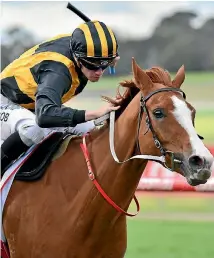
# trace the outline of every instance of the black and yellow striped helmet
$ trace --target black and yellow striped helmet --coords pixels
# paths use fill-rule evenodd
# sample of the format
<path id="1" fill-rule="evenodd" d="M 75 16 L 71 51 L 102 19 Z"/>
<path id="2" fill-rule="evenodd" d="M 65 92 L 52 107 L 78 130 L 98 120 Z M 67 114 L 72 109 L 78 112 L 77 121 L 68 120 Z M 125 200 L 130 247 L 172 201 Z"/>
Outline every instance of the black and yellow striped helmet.
<path id="1" fill-rule="evenodd" d="M 70 43 L 71 50 L 77 58 L 103 59 L 106 60 L 110 59 L 114 59 L 118 54 L 118 46 L 116 38 L 112 30 L 108 27 L 102 22 L 96 21 L 91 21 L 82 24 L 77 28 L 73 31 Z"/>

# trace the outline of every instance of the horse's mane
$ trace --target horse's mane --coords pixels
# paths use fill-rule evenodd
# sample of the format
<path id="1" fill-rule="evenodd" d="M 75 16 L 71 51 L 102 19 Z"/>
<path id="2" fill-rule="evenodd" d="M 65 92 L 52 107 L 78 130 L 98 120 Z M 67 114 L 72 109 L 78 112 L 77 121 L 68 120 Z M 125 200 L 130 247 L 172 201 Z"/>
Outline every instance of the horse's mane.
<path id="1" fill-rule="evenodd" d="M 145 70 L 146 74 L 149 76 L 153 83 L 157 83 L 167 86 L 172 86 L 172 82 L 170 74 L 168 71 L 160 67 L 152 67 L 151 69 Z"/>
<path id="2" fill-rule="evenodd" d="M 125 80 L 119 83 L 119 86 L 118 86 L 116 98 L 119 97 L 122 99 L 121 104 L 120 103 L 121 108 L 117 111 L 116 112 L 116 119 L 121 115 L 131 101 L 137 94 L 139 92 L 139 88 L 137 88 L 133 79 L 129 80 Z M 173 85 L 172 84 L 170 73 L 166 70 L 160 67 L 152 67 L 151 69 L 145 70 L 144 71 L 150 78 L 153 83 L 158 83 L 169 87 Z M 115 100 L 111 98 L 104 96 L 102 96 L 103 99 L 114 104 L 116 104 Z M 122 87 L 126 89 L 122 96 L 120 93 L 120 87 Z"/>
<path id="3" fill-rule="evenodd" d="M 118 88 L 117 87 L 117 92 L 116 99 L 119 98 L 120 98 L 121 102 L 120 103 L 121 108 L 117 110 L 116 113 L 115 119 L 117 119 L 123 112 L 131 101 L 137 94 L 139 91 L 139 89 L 138 89 L 133 81 L 134 80 L 125 80 L 121 82 L 120 81 Z M 102 96 L 102 99 L 113 104 L 117 104 L 118 105 L 115 100 L 111 98 L 106 96 Z M 125 89 L 125 91 L 122 95 L 120 92 L 120 87 L 126 88 Z"/>

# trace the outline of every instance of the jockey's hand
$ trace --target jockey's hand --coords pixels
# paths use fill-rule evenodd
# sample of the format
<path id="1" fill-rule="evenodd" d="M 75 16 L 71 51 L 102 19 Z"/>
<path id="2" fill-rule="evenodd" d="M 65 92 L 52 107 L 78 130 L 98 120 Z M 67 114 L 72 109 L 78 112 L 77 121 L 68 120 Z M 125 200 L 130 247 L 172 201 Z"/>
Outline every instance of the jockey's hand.
<path id="1" fill-rule="evenodd" d="M 115 106 L 115 105 L 111 103 L 107 103 L 106 105 L 102 107 L 97 110 L 93 111 L 86 111 L 85 116 L 85 120 L 87 121 L 95 119 L 100 117 L 106 114 L 112 112 L 110 111 L 115 111 L 119 109 L 121 107 L 119 106 L 120 100 L 115 100 L 118 104 L 118 106 Z"/>
<path id="2" fill-rule="evenodd" d="M 111 103 L 107 103 L 106 105 L 97 110 L 97 118 L 102 116 L 106 114 L 112 112 L 110 111 L 115 111 L 119 109 L 120 107 L 118 104 L 116 107 L 115 105 Z M 119 105 L 119 103 L 120 102 L 116 100 L 114 101 L 118 102 Z"/>

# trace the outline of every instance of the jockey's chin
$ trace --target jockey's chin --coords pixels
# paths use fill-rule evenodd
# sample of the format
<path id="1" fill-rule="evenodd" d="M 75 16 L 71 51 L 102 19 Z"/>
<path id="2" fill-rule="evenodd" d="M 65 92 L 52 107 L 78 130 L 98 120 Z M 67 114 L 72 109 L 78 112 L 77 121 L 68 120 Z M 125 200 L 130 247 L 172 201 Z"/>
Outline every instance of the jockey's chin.
<path id="1" fill-rule="evenodd" d="M 87 79 L 91 82 L 95 82 L 99 81 L 99 80 L 102 76 L 98 77 L 92 77 Z"/>
<path id="2" fill-rule="evenodd" d="M 99 80 L 102 76 L 104 72 L 105 71 L 101 69 L 101 68 L 97 70 L 90 70 L 83 66 L 82 69 L 82 71 L 86 78 L 91 82 L 95 82 L 99 81 Z"/>

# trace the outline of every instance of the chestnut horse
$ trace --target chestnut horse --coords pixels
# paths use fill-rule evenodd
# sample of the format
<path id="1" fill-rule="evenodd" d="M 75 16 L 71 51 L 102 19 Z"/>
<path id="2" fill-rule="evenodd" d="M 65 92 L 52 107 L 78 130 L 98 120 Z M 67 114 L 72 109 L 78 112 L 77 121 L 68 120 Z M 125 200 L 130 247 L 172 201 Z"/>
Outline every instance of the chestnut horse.
<path id="1" fill-rule="evenodd" d="M 126 216 L 119 212 L 106 201 L 88 177 L 88 170 L 84 156 L 80 146 L 83 137 L 78 137 L 70 143 L 64 155 L 52 162 L 41 180 L 34 182 L 27 182 L 15 181 L 7 199 L 3 216 L 3 227 L 12 258 L 95 258 L 121 258 L 125 255 L 127 244 Z M 160 67 L 155 67 L 148 70 L 142 70 L 132 59 L 133 80 L 122 82 L 121 85 L 126 88 L 121 107 L 116 113 L 115 130 L 114 134 L 115 140 L 115 150 L 120 160 L 125 160 L 138 153 L 156 156 L 165 156 L 169 167 L 175 165 L 173 170 L 183 175 L 190 184 L 194 185 L 206 183 L 211 174 L 211 165 L 214 158 L 199 138 L 194 128 L 195 110 L 185 99 L 180 87 L 186 75 L 183 66 L 179 69 L 173 81 L 171 80 L 169 73 Z M 122 209 L 127 210 L 132 199 L 147 162 L 145 159 L 134 159 L 121 164 L 115 162 L 111 153 L 109 145 L 109 126 L 107 122 L 103 127 L 94 130 L 86 138 L 91 165 L 97 180 L 108 195 Z"/>

